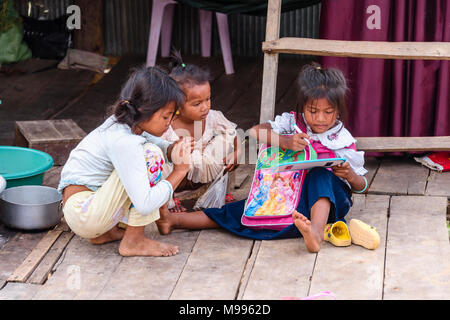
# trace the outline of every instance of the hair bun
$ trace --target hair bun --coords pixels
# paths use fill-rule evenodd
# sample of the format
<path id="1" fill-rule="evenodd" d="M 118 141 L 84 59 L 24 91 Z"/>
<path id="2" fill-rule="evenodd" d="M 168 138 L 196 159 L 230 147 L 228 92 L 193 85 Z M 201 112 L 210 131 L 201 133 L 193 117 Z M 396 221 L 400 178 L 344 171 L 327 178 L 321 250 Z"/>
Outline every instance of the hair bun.
<path id="1" fill-rule="evenodd" d="M 173 49 L 170 56 L 169 68 L 170 72 L 175 69 L 179 67 L 185 68 L 186 66 L 182 58 L 181 53 L 179 50 Z"/>
<path id="2" fill-rule="evenodd" d="M 209 71 L 191 63 L 187 64 L 184 63 L 180 52 L 174 49 L 171 55 L 171 60 L 169 63 L 170 75 L 177 83 L 181 87 L 196 85 L 204 84 L 210 81 L 211 79 Z"/>
<path id="3" fill-rule="evenodd" d="M 122 105 L 127 112 L 128 113 L 132 116 L 134 116 L 138 114 L 138 111 L 136 107 L 131 101 L 127 100 L 123 100 Z"/>

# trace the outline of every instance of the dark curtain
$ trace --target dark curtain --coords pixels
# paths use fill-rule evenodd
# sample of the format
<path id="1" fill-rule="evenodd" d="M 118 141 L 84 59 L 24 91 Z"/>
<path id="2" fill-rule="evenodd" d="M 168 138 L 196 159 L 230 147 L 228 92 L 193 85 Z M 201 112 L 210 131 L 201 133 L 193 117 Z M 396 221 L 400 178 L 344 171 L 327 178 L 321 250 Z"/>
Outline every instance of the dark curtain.
<path id="1" fill-rule="evenodd" d="M 262 16 L 267 15 L 267 8 L 268 0 L 176 0 L 177 2 L 184 3 L 196 8 L 217 12 L 221 12 L 227 14 L 232 14 L 237 13 Z M 321 0 L 282 0 L 282 12 L 304 8 L 321 2 Z"/>
<path id="2" fill-rule="evenodd" d="M 348 97 L 348 119 L 347 126 L 354 136 L 450 136 L 450 78 L 449 61 L 415 60 L 395 60 L 351 58 L 320 57 L 319 61 L 326 67 L 336 67 L 342 70 L 349 81 L 350 90 Z M 323 0 L 322 4 L 319 39 L 375 41 L 391 41 L 450 42 L 450 1 L 446 0 Z M 378 12 L 380 20 L 376 21 Z"/>

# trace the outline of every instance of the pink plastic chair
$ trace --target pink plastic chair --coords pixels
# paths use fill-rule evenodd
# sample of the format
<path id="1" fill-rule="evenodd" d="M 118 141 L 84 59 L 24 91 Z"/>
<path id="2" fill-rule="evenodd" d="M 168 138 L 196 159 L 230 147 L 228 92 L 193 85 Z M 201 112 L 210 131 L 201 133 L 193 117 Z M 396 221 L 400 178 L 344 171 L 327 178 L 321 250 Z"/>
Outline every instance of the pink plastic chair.
<path id="1" fill-rule="evenodd" d="M 155 65 L 159 39 L 161 36 L 161 57 L 168 57 L 170 54 L 170 49 L 173 20 L 174 6 L 177 2 L 170 0 L 153 0 L 152 12 L 149 37 L 146 65 L 151 66 Z M 220 42 L 226 74 L 230 74 L 234 73 L 228 25 L 227 15 L 225 14 L 216 12 Z M 201 52 L 203 57 L 211 57 L 211 41 L 212 19 L 212 11 L 199 10 L 199 18 L 201 38 Z"/>

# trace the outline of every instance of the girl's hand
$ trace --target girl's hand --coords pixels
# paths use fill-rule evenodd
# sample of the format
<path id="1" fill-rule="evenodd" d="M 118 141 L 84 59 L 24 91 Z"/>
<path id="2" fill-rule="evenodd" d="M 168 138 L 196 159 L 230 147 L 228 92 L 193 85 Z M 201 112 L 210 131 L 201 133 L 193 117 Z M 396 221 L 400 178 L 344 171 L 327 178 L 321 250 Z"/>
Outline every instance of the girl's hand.
<path id="1" fill-rule="evenodd" d="M 242 153 L 242 144 L 240 139 L 237 135 L 234 140 L 234 152 L 230 154 L 223 159 L 223 163 L 225 164 L 225 171 L 223 172 L 230 172 L 236 169 L 239 165 L 238 163 Z"/>
<path id="2" fill-rule="evenodd" d="M 192 147 L 191 143 L 190 138 L 182 138 L 181 141 L 177 141 L 172 150 L 172 161 L 174 164 L 174 170 L 179 171 L 188 172 L 190 168 L 191 158 Z"/>
<path id="3" fill-rule="evenodd" d="M 308 144 L 308 142 L 303 138 L 310 139 L 308 135 L 305 133 L 298 133 L 294 135 L 289 137 L 285 136 L 280 136 L 280 142 L 279 146 L 284 149 L 289 149 L 295 151 L 303 151 Z"/>
<path id="4" fill-rule="evenodd" d="M 237 152 L 232 152 L 234 153 L 231 153 L 226 157 L 223 159 L 223 161 L 225 165 L 225 169 L 224 173 L 233 171 L 234 170 L 239 166 L 238 161 L 238 156 Z"/>
<path id="5" fill-rule="evenodd" d="M 175 146 L 183 141 L 183 139 L 187 139 L 190 143 L 190 148 L 189 153 L 193 153 L 192 152 L 194 148 L 194 144 L 195 142 L 193 137 L 184 137 L 186 138 L 181 138 L 170 145 L 167 150 L 167 156 L 169 160 L 169 161 L 173 162 L 172 159 L 172 154 L 175 147 Z"/>
<path id="6" fill-rule="evenodd" d="M 351 187 L 353 191 L 356 190 L 360 190 L 361 193 L 363 189 L 366 193 L 367 191 L 367 181 L 365 177 L 357 175 L 353 170 L 350 165 L 349 162 L 344 162 L 343 164 L 331 167 L 335 175 L 342 178 L 347 180 Z"/>
<path id="7" fill-rule="evenodd" d="M 341 178 L 345 179 L 350 182 L 353 178 L 354 178 L 355 174 L 348 161 L 345 162 L 339 165 L 333 166 L 332 169 L 335 175 Z"/>

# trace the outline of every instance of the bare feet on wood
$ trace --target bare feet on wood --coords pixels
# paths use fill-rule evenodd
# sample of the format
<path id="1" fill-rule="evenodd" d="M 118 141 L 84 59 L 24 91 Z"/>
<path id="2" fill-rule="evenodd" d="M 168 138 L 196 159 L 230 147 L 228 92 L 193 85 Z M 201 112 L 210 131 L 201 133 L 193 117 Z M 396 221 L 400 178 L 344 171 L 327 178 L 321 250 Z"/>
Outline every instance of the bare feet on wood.
<path id="1" fill-rule="evenodd" d="M 120 240 L 123 238 L 125 231 L 117 226 L 114 226 L 114 227 L 102 235 L 98 237 L 90 239 L 90 243 L 97 245 L 103 244 L 115 241 Z"/>
<path id="2" fill-rule="evenodd" d="M 175 207 L 169 209 L 168 208 L 169 212 L 174 213 L 181 213 L 189 211 L 186 208 L 180 204 L 179 205 L 175 205 Z"/>
<path id="3" fill-rule="evenodd" d="M 170 234 L 173 229 L 175 222 L 175 218 L 176 213 L 171 212 L 168 208 L 166 204 L 160 208 L 160 219 L 156 221 L 156 224 L 160 233 L 160 234 L 165 235 Z"/>
<path id="4" fill-rule="evenodd" d="M 321 245 L 322 239 L 312 227 L 311 225 L 311 221 L 304 216 L 300 213 L 294 210 L 292 215 L 295 225 L 303 236 L 307 250 L 312 253 L 319 252 Z"/>
<path id="5" fill-rule="evenodd" d="M 178 246 L 160 242 L 155 240 L 150 239 L 145 236 L 137 241 L 127 241 L 125 238 L 121 243 L 119 249 L 119 253 L 123 256 L 129 257 L 130 256 L 164 256 L 166 257 L 176 255 L 179 251 Z"/>

